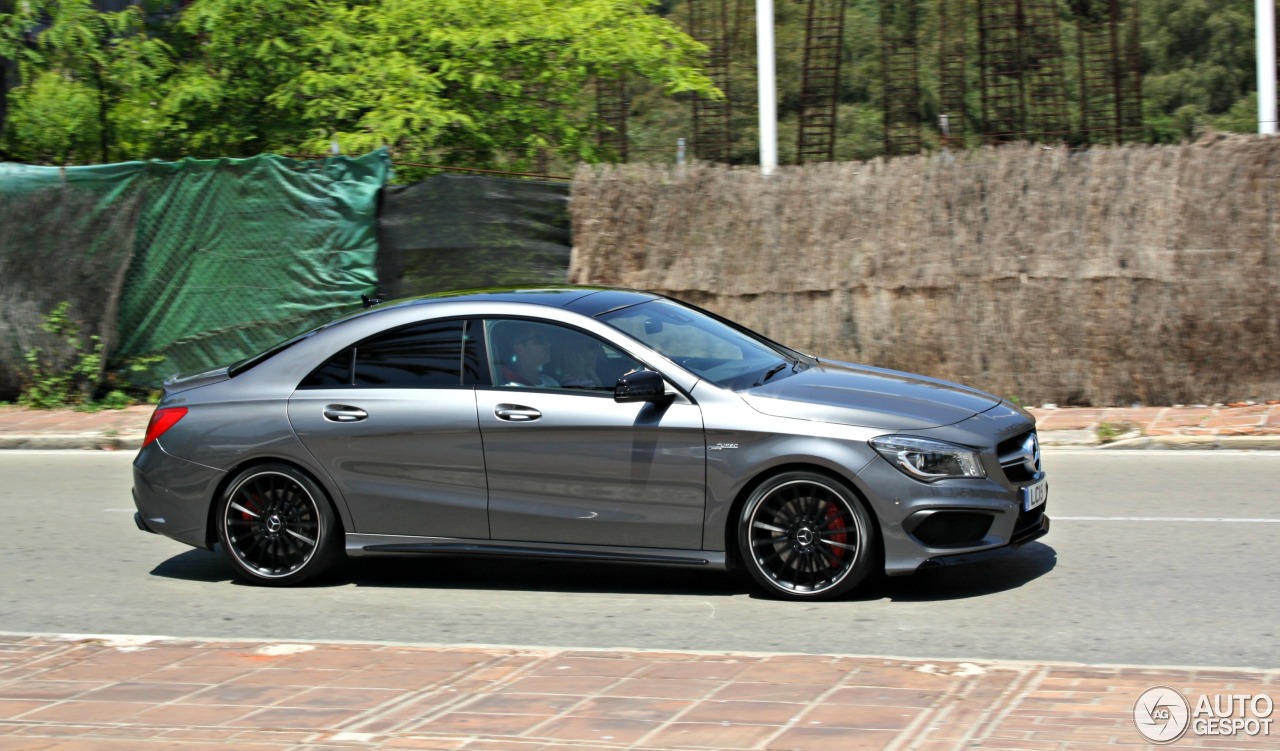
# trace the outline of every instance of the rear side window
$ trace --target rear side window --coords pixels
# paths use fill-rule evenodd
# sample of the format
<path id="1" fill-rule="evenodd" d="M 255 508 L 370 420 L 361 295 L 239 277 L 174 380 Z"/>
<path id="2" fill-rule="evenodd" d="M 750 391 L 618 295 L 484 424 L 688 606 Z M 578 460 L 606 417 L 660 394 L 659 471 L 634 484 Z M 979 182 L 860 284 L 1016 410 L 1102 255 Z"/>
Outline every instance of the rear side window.
<path id="1" fill-rule="evenodd" d="M 457 319 L 425 322 L 383 333 L 354 347 L 339 353 L 314 371 L 301 384 L 301 388 L 336 388 L 353 386 L 359 388 L 418 388 L 462 385 L 463 380 L 465 320 Z"/>
<path id="2" fill-rule="evenodd" d="M 331 359 L 308 377 L 301 385 L 305 388 L 330 388 L 350 386 L 352 381 L 352 369 L 354 349 L 348 349 Z"/>
<path id="3" fill-rule="evenodd" d="M 464 320 L 425 323 L 385 333 L 357 347 L 354 370 L 354 386 L 359 387 L 410 388 L 461 384 L 461 367 Z"/>

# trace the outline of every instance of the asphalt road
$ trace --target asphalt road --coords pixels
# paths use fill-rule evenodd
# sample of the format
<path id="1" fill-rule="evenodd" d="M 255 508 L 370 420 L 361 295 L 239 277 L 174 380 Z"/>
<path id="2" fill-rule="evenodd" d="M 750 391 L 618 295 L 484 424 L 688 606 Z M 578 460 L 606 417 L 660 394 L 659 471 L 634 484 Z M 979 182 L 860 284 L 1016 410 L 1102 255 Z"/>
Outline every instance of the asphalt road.
<path id="1" fill-rule="evenodd" d="M 130 453 L 0 451 L 0 500 L 7 520 L 0 529 L 0 632 L 113 634 L 537 646 L 819 653 L 950 659 L 1008 659 L 1091 663 L 1276 668 L 1280 617 L 1280 453 L 1046 451 L 1053 528 L 1048 536 L 999 561 L 893 579 L 844 602 L 801 604 L 761 599 L 740 577 L 712 572 L 568 564 L 440 559 L 351 561 L 322 584 L 288 591 L 236 583 L 222 557 L 136 530 L 132 519 Z"/>

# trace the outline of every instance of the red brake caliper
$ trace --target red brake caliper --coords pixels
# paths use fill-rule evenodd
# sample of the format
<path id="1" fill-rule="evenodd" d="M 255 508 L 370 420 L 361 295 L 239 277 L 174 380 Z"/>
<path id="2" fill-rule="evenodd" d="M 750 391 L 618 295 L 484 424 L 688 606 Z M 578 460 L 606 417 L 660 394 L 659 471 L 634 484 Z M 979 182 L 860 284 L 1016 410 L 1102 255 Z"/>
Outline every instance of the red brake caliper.
<path id="1" fill-rule="evenodd" d="M 848 526 L 843 520 L 837 506 L 831 504 L 827 509 L 826 514 L 827 522 L 826 529 L 834 532 L 825 538 L 842 545 L 847 543 L 848 536 L 847 531 L 834 531 L 835 530 L 845 530 Z M 838 560 L 844 558 L 849 552 L 846 548 L 831 546 L 831 550 Z"/>

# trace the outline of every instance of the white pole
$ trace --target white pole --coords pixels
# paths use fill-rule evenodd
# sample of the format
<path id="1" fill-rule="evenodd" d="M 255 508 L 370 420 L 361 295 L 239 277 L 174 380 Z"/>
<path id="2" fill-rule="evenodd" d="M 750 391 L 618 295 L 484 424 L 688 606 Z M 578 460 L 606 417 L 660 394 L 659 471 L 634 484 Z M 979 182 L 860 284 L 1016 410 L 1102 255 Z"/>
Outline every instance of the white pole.
<path id="1" fill-rule="evenodd" d="M 1259 134 L 1273 135 L 1277 134 L 1277 103 L 1275 13 L 1274 0 L 1255 0 L 1257 61 L 1258 104 Z"/>
<path id="2" fill-rule="evenodd" d="M 772 175 L 777 167 L 777 127 L 775 68 L 774 13 L 772 0 L 756 0 L 757 31 L 758 88 L 760 145 L 760 168 L 763 175 Z"/>

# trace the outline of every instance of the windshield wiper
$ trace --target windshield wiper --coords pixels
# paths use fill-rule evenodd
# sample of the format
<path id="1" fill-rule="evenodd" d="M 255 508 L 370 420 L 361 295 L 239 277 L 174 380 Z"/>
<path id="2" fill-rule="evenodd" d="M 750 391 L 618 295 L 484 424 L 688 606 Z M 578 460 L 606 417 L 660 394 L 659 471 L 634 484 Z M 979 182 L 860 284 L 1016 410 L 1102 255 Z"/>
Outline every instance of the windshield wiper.
<path id="1" fill-rule="evenodd" d="M 794 363 L 788 361 L 784 361 L 772 368 L 764 374 L 762 378 L 757 381 L 753 386 L 759 386 L 768 381 L 772 377 L 788 366 L 794 367 Z"/>

